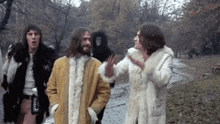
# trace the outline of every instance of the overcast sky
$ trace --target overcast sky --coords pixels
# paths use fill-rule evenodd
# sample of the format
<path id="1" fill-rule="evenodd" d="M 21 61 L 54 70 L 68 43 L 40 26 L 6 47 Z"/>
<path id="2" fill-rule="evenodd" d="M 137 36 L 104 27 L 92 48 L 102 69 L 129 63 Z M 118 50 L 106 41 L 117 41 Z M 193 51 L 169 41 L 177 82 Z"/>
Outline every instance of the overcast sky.
<path id="1" fill-rule="evenodd" d="M 73 0 L 73 4 L 77 7 L 81 4 L 80 0 Z M 88 1 L 90 0 L 86 0 L 84 1 Z"/>
<path id="2" fill-rule="evenodd" d="M 180 6 L 186 2 L 190 1 L 188 0 L 171 0 L 167 3 L 170 4 L 174 4 L 174 6 L 175 8 L 180 7 L 182 7 Z M 73 0 L 73 4 L 77 7 L 81 4 L 80 0 Z M 90 0 L 86 0 L 84 1 L 88 1 Z M 165 3 L 165 0 L 161 0 L 164 1 Z M 149 0 L 149 1 L 150 1 L 151 0 Z"/>

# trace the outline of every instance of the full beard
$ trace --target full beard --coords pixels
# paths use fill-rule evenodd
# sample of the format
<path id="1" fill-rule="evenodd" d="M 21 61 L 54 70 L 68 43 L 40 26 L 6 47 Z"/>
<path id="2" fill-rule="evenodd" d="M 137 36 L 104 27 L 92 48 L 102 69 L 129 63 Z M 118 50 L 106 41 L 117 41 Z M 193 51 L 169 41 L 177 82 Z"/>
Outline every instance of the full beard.
<path id="1" fill-rule="evenodd" d="M 91 52 L 91 48 L 88 46 L 82 46 L 78 47 L 79 54 L 80 53 L 84 55 L 91 56 Z M 83 47 L 89 47 L 90 49 L 89 51 L 84 51 Z"/>

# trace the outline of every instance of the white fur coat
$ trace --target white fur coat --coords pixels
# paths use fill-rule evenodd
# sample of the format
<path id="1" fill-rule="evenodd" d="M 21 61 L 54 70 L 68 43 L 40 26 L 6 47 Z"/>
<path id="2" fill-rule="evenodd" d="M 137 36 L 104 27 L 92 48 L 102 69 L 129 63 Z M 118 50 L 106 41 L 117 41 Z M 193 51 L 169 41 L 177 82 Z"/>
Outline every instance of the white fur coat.
<path id="1" fill-rule="evenodd" d="M 105 71 L 106 63 L 101 64 L 103 65 L 99 67 L 99 72 L 104 80 L 110 82 L 120 75 L 120 74 L 128 72 L 129 74 L 129 81 L 131 84 L 129 97 L 129 101 L 127 105 L 127 110 L 125 124 L 136 124 L 137 120 L 139 124 L 166 124 L 166 114 L 165 110 L 166 104 L 167 89 L 166 87 L 170 80 L 172 75 L 172 63 L 173 53 L 171 49 L 165 46 L 163 48 L 159 49 L 151 55 L 145 63 L 145 69 L 142 71 L 140 67 L 132 63 L 127 56 L 121 61 L 116 65 L 113 66 L 114 70 L 114 74 L 111 78 L 105 77 Z M 142 56 L 141 52 L 131 47 L 128 51 L 128 55 L 139 61 L 144 62 L 143 56 Z"/>

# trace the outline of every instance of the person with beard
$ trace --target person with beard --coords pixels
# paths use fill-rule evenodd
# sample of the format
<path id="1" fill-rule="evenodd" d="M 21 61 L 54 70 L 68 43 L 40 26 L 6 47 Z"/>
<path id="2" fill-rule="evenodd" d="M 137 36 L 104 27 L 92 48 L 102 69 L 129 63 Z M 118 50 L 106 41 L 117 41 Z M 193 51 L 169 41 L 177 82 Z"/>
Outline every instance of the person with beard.
<path id="1" fill-rule="evenodd" d="M 42 32 L 38 26 L 32 25 L 28 25 L 24 30 L 22 43 L 17 43 L 10 46 L 8 52 L 6 56 L 6 61 L 3 68 L 4 78 L 2 85 L 6 91 L 3 96 L 4 112 L 4 123 L 13 122 L 19 124 L 41 124 L 44 118 L 45 114 L 49 117 L 49 102 L 48 97 L 45 93 L 46 85 L 52 70 L 53 64 L 57 56 L 55 53 L 54 49 L 52 49 L 43 44 L 42 39 Z"/>
<path id="2" fill-rule="evenodd" d="M 94 32 L 92 33 L 93 43 L 93 57 L 97 59 L 102 62 L 106 61 L 108 57 L 112 56 L 113 54 L 114 56 L 114 52 L 108 47 L 108 42 L 106 33 L 103 31 L 96 31 L 98 32 Z M 104 113 L 105 108 L 103 108 L 103 109 L 98 115 L 98 122 L 97 120 L 96 124 L 101 124 L 101 123 Z M 110 84 L 110 88 L 114 88 L 115 84 L 115 80 L 111 82 L 109 82 Z"/>
<path id="3" fill-rule="evenodd" d="M 98 68 L 101 64 L 101 62 L 95 58 L 91 57 L 92 41 L 90 33 L 87 29 L 82 28 L 78 28 L 73 31 L 71 35 L 69 49 L 68 47 L 66 56 L 59 58 L 55 63 L 53 68 L 52 73 L 49 79 L 47 92 L 51 105 L 52 105 L 51 110 L 51 114 L 55 114 L 55 124 L 94 124 L 98 120 L 97 115 L 106 105 L 109 99 L 110 95 L 110 88 L 108 82 L 104 82 L 101 77 L 98 73 Z"/>

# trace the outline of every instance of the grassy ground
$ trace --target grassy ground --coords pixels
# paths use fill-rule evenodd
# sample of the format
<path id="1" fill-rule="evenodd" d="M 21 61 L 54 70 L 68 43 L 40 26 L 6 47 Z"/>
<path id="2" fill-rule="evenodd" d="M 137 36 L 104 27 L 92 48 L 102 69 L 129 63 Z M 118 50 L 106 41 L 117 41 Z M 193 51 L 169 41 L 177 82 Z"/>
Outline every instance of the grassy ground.
<path id="1" fill-rule="evenodd" d="M 182 62 L 189 66 L 189 69 L 185 70 L 189 74 L 190 74 L 194 77 L 193 81 L 188 82 L 188 83 L 176 85 L 170 89 L 169 89 L 168 93 L 167 106 L 167 123 L 172 124 L 176 123 L 179 124 L 219 124 L 220 122 L 220 104 L 219 106 L 220 100 L 220 74 L 218 73 L 212 73 L 212 67 L 216 65 L 220 60 L 220 56 L 206 56 L 204 57 L 199 57 L 188 60 L 182 60 Z"/>

